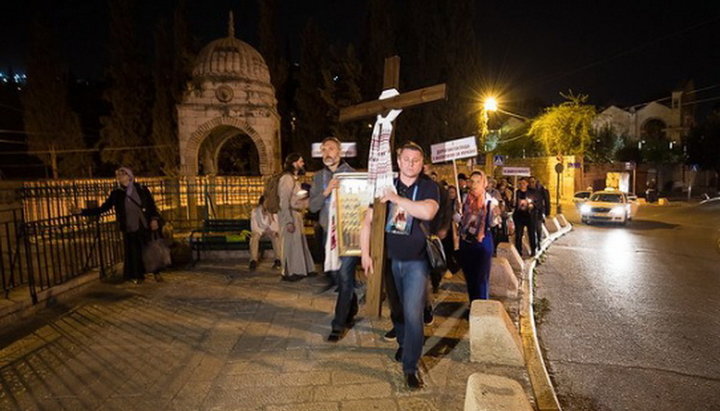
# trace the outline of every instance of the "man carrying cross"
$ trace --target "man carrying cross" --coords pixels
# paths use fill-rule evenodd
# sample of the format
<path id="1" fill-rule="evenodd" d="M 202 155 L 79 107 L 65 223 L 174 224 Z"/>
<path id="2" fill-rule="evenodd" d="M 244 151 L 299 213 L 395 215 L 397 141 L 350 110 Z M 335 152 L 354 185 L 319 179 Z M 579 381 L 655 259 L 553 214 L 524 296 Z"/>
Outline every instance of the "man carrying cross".
<path id="1" fill-rule="evenodd" d="M 405 143 L 398 151 L 399 178 L 394 181 L 394 187 L 387 187 L 381 202 L 390 202 L 385 232 L 385 242 L 391 266 L 392 275 L 403 312 L 402 319 L 393 318 L 393 324 L 397 332 L 398 349 L 394 358 L 402 363 L 406 382 L 409 388 L 415 389 L 423 387 L 423 381 L 418 372 L 418 363 L 421 356 L 424 339 L 423 330 L 423 313 L 430 270 L 425 249 L 426 245 L 424 230 L 419 226 L 433 219 L 439 208 L 439 194 L 437 185 L 429 179 L 419 178 L 423 169 L 424 151 L 420 146 L 414 143 Z M 373 275 L 373 263 L 370 245 L 370 235 L 373 213 L 371 207 L 365 215 L 361 232 L 362 265 L 367 276 Z"/>

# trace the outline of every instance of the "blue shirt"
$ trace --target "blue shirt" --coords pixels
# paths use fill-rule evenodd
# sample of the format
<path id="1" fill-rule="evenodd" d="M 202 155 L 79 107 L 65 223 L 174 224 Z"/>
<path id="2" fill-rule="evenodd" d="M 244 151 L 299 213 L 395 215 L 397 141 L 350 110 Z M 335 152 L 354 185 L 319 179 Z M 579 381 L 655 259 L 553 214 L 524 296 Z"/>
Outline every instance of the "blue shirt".
<path id="1" fill-rule="evenodd" d="M 393 260 L 407 261 L 422 260 L 426 258 L 426 237 L 423 230 L 419 225 L 422 221 L 417 218 L 413 218 L 411 231 L 409 235 L 402 235 L 390 233 L 386 233 L 385 242 L 389 258 Z M 396 181 L 396 186 L 398 194 L 406 198 L 412 199 L 416 185 L 415 201 L 420 201 L 430 199 L 439 204 L 439 189 L 436 183 L 429 179 L 418 177 L 416 181 L 410 186 L 405 186 L 398 178 Z M 422 223 L 428 228 L 427 221 Z"/>

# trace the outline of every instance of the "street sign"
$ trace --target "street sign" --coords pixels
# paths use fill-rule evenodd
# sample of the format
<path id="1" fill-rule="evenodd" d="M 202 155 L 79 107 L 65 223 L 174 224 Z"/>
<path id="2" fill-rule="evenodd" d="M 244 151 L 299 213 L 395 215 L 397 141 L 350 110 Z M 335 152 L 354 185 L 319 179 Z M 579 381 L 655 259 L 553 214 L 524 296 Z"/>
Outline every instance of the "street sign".
<path id="1" fill-rule="evenodd" d="M 441 143 L 431 145 L 431 159 L 432 163 L 436 163 L 471 157 L 475 157 L 478 155 L 476 136 L 470 136 Z"/>
<path id="2" fill-rule="evenodd" d="M 624 162 L 625 170 L 634 170 L 635 168 L 635 163 L 633 162 Z"/>
<path id="3" fill-rule="evenodd" d="M 352 158 L 357 156 L 357 146 L 355 142 L 342 142 L 341 145 L 341 157 L 348 158 Z M 322 158 L 321 143 L 312 143 L 312 158 Z"/>
<path id="4" fill-rule="evenodd" d="M 581 168 L 581 163 L 579 162 L 569 162 L 568 164 L 567 162 L 567 167 L 570 168 L 574 168 L 578 169 Z"/>
<path id="5" fill-rule="evenodd" d="M 560 174 L 561 173 L 564 171 L 564 167 L 562 163 L 558 163 L 555 165 L 555 169 L 556 173 Z"/>
<path id="6" fill-rule="evenodd" d="M 509 176 L 530 177 L 531 175 L 531 171 L 530 167 L 503 167 L 502 170 L 502 174 L 505 176 Z"/>
<path id="7" fill-rule="evenodd" d="M 493 162 L 495 166 L 503 166 L 504 164 L 504 162 L 505 156 L 501 155 L 494 155 L 494 159 Z"/>

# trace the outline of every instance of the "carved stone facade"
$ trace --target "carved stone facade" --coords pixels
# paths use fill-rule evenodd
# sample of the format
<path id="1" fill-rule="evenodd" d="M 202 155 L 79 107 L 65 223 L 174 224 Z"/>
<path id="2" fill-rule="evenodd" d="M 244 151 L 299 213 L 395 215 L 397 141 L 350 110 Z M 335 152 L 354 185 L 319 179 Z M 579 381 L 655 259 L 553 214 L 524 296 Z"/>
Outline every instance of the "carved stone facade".
<path id="1" fill-rule="evenodd" d="M 219 151 L 228 139 L 246 134 L 253 142 L 258 151 L 260 173 L 264 175 L 272 174 L 280 169 L 280 119 L 277 109 L 277 102 L 267 66 L 260 53 L 248 44 L 235 37 L 231 18 L 228 37 L 212 41 L 200 52 L 195 62 L 192 79 L 189 83 L 182 103 L 178 105 L 178 129 L 181 169 L 182 175 L 198 175 L 200 160 L 204 165 L 204 174 L 216 174 Z"/>
<path id="2" fill-rule="evenodd" d="M 686 95 L 681 91 L 676 91 L 671 94 L 670 107 L 655 101 L 638 108 L 633 108 L 629 110 L 625 110 L 612 105 L 599 113 L 593 122 L 593 127 L 599 129 L 609 126 L 616 134 L 628 136 L 633 141 L 644 140 L 648 138 L 660 138 L 675 142 L 679 142 L 686 134 L 693 122 L 692 112 L 683 108 Z"/>

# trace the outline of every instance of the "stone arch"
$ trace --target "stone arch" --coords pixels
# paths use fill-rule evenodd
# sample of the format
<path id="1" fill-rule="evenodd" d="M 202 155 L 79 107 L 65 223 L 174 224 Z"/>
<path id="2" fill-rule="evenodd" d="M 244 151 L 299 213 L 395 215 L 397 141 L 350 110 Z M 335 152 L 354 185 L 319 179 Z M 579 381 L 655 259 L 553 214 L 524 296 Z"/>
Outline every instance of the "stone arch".
<path id="1" fill-rule="evenodd" d="M 642 124 L 640 128 L 640 134 L 642 139 L 651 140 L 662 140 L 667 138 L 667 124 L 662 118 L 652 117 L 645 120 Z"/>
<path id="2" fill-rule="evenodd" d="M 184 151 L 185 155 L 185 164 L 187 168 L 187 174 L 192 175 L 197 175 L 198 171 L 198 160 L 199 150 L 202 143 L 217 126 L 230 126 L 238 129 L 250 137 L 257 149 L 260 159 L 260 172 L 264 175 L 268 175 L 274 173 L 274 167 L 272 155 L 272 150 L 254 128 L 241 118 L 225 117 L 216 117 L 202 124 L 193 132 L 188 140 Z"/>

